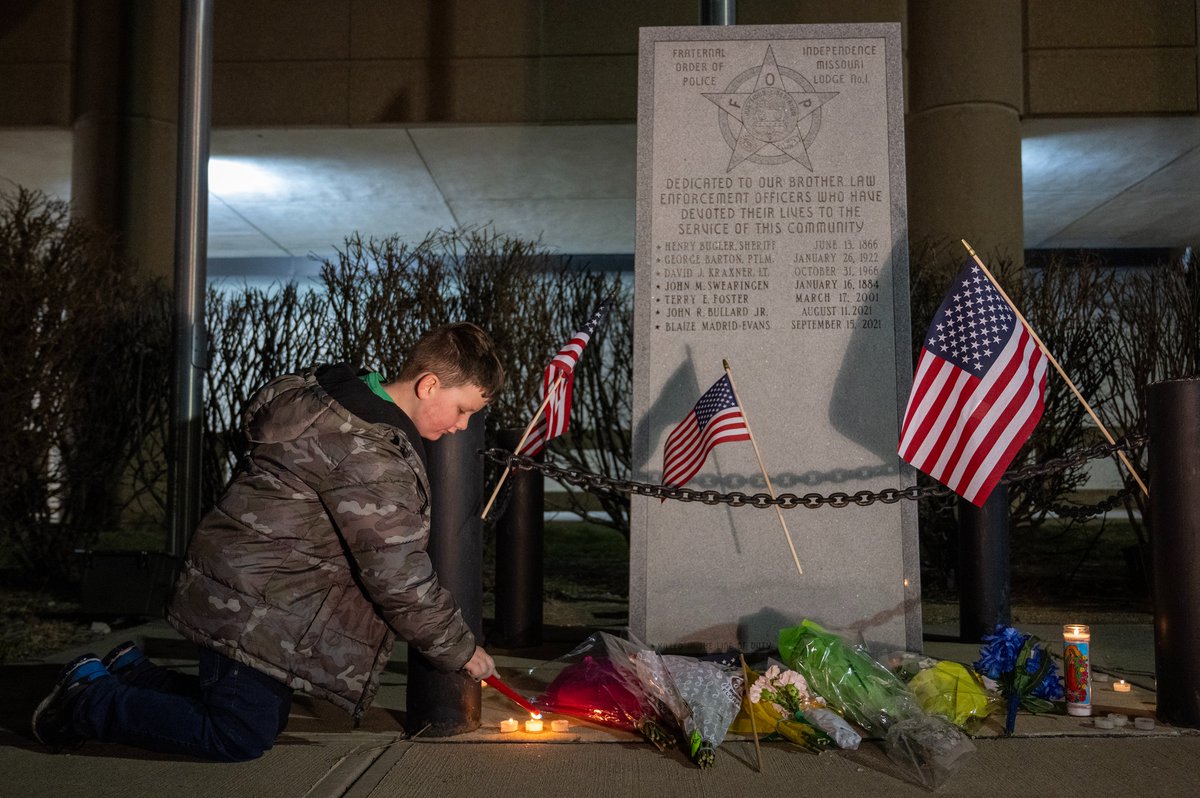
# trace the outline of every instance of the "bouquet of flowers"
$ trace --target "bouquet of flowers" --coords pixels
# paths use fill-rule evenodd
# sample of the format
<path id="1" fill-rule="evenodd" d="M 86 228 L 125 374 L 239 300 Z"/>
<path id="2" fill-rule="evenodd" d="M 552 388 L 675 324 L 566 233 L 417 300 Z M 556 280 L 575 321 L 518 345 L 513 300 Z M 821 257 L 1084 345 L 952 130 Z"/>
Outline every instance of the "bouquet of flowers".
<path id="1" fill-rule="evenodd" d="M 772 664 L 767 671 L 755 680 L 750 689 L 750 699 L 752 703 L 758 703 L 763 700 L 770 702 L 773 708 L 782 715 L 789 715 L 813 706 L 824 706 L 824 701 L 810 692 L 806 680 L 797 672 L 785 669 L 776 664 Z"/>
<path id="2" fill-rule="evenodd" d="M 730 730 L 740 733 L 755 731 L 769 735 L 776 734 L 805 750 L 817 753 L 835 744 L 841 748 L 855 749 L 861 739 L 860 735 L 836 713 L 826 708 L 824 700 L 811 691 L 804 677 L 794 671 L 773 663 L 762 675 L 750 672 L 754 679 L 749 690 L 748 705 L 738 716 Z"/>
<path id="3" fill-rule="evenodd" d="M 638 732 L 660 749 L 673 748 L 677 738 L 676 721 L 670 708 L 663 703 L 663 694 L 657 694 L 646 686 L 639 677 L 636 658 L 641 649 L 638 645 L 598 631 L 562 658 L 567 663 L 549 684 L 544 693 L 535 699 L 535 704 L 547 710 L 628 731 Z"/>
<path id="4" fill-rule="evenodd" d="M 681 724 L 692 760 L 701 768 L 711 767 L 714 761 L 716 748 L 721 744 L 740 706 L 744 678 L 742 673 L 723 667 L 717 663 L 679 655 L 663 655 L 662 659 L 679 694 L 686 703 L 689 717 Z"/>
<path id="5" fill-rule="evenodd" d="M 861 648 L 848 645 L 837 635 L 830 633 L 814 622 L 805 619 L 800 626 L 782 629 L 779 634 L 779 651 L 787 665 L 805 677 L 808 684 L 834 708 L 872 734 L 883 733 L 896 721 L 922 714 L 918 701 L 900 679 Z"/>
<path id="6" fill-rule="evenodd" d="M 779 634 L 779 650 L 787 665 L 804 676 L 807 682 L 831 707 L 872 735 L 882 737 L 889 758 L 908 769 L 922 785 L 936 787 L 947 779 L 975 747 L 962 731 L 942 717 L 925 714 L 915 696 L 897 676 L 877 661 L 861 646 L 852 646 L 812 621 L 806 619 L 799 626 L 782 629 Z"/>
<path id="7" fill-rule="evenodd" d="M 1052 709 L 1051 701 L 1063 698 L 1063 687 L 1054 662 L 1046 653 L 1035 636 L 1021 633 L 1012 626 L 997 625 L 994 633 L 984 637 L 979 660 L 973 664 L 974 670 L 995 683 L 1005 703 L 1007 711 L 1004 734 L 1011 735 L 1014 731 L 1017 712 L 1020 708 L 1035 714 Z"/>
<path id="8" fill-rule="evenodd" d="M 986 689 L 979 675 L 960 663 L 948 661 L 936 661 L 921 669 L 908 680 L 908 686 L 916 696 L 925 712 L 944 717 L 961 728 L 969 730 L 979 725 L 993 710 L 999 702 Z"/>

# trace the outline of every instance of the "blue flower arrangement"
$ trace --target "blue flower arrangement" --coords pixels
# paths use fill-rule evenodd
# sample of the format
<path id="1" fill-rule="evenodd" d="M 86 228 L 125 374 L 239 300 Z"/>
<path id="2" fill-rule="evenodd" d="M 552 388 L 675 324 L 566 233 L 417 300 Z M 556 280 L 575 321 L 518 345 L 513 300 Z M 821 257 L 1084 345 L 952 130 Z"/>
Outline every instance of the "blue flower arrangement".
<path id="1" fill-rule="evenodd" d="M 976 672 L 996 682 L 1007 708 L 1005 735 L 1013 734 L 1018 708 L 1034 713 L 1044 712 L 1052 709 L 1052 701 L 1062 699 L 1064 691 L 1055 663 L 1046 653 L 1035 636 L 1023 634 L 1011 626 L 998 625 L 993 634 L 984 637 L 979 660 L 972 664 Z"/>

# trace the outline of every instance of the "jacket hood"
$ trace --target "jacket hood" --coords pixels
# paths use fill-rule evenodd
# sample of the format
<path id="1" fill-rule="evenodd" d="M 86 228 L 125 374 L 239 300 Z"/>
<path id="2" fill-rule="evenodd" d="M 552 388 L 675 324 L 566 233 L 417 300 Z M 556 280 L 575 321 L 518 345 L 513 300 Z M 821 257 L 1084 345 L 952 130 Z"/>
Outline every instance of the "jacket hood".
<path id="1" fill-rule="evenodd" d="M 245 433 L 250 444 L 277 443 L 295 440 L 330 427 L 344 432 L 348 426 L 361 428 L 365 432 L 379 425 L 398 429 L 404 433 L 423 466 L 427 465 L 423 441 L 411 419 L 395 404 L 381 400 L 360 378 L 367 371 L 354 369 L 345 363 L 312 367 L 301 376 L 291 375 L 274 380 L 259 391 L 248 406 L 245 419 Z"/>

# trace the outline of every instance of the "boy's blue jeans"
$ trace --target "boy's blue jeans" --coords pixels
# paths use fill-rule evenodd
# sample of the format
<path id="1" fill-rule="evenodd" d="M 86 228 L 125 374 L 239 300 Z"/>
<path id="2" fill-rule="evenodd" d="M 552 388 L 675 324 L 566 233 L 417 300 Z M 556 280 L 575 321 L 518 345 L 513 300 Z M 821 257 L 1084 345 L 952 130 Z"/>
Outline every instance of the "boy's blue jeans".
<path id="1" fill-rule="evenodd" d="M 244 761 L 257 758 L 270 748 L 287 723 L 293 691 L 276 680 L 209 649 L 200 648 L 199 678 L 154 665 L 141 669 L 126 684 L 113 675 L 99 678 L 86 690 L 74 712 L 75 725 L 87 738 L 128 744 L 155 751 L 186 754 L 205 759 L 225 761 Z"/>

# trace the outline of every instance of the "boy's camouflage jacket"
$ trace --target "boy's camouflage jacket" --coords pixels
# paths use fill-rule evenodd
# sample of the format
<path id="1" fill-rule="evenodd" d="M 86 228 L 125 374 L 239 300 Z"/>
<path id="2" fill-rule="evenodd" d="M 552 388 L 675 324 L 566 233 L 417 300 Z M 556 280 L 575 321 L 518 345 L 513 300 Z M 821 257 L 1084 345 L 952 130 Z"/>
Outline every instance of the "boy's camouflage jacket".
<path id="1" fill-rule="evenodd" d="M 475 640 L 451 595 L 440 586 L 426 552 L 429 529 L 429 492 L 421 440 L 407 415 L 373 394 L 349 367 L 339 364 L 277 378 L 259 391 L 247 410 L 245 428 L 251 451 L 220 502 L 203 519 L 193 537 L 168 615 L 169 622 L 185 636 L 301 690 L 323 697 L 351 712 L 357 722 L 373 698 L 397 634 L 438 666 L 448 671 L 460 669 L 474 652 Z"/>

